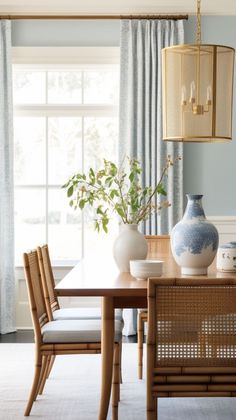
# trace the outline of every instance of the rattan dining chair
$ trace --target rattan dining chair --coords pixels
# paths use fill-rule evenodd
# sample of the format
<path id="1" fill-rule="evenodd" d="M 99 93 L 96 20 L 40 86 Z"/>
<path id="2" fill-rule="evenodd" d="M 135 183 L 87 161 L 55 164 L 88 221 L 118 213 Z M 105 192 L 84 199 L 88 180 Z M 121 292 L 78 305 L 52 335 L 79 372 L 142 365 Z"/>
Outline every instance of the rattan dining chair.
<path id="1" fill-rule="evenodd" d="M 170 254 L 170 239 L 169 235 L 146 235 L 145 237 L 147 241 L 148 245 L 148 258 L 153 258 L 158 259 L 158 251 L 167 255 Z M 144 338 L 145 324 L 148 318 L 148 313 L 146 309 L 139 309 L 138 312 L 137 332 L 138 350 L 138 378 L 141 379 L 143 378 L 143 348 Z"/>
<path id="2" fill-rule="evenodd" d="M 28 253 L 24 253 L 23 257 L 25 274 L 29 298 L 34 329 L 36 350 L 35 365 L 35 372 L 32 386 L 29 398 L 25 412 L 25 417 L 30 414 L 33 403 L 40 391 L 42 392 L 46 379 L 48 365 L 52 357 L 56 355 L 87 354 L 95 354 L 101 352 L 101 320 L 64 320 L 50 321 L 47 314 L 45 302 L 43 294 L 41 277 L 36 249 Z M 112 416 L 114 420 L 118 419 L 118 409 L 120 378 L 120 344 L 122 337 L 123 322 L 116 320 L 115 325 L 114 360 L 113 375 L 112 404 Z"/>
<path id="3" fill-rule="evenodd" d="M 81 308 L 77 307 L 61 308 L 58 298 L 55 292 L 55 281 L 52 269 L 48 245 L 46 243 L 45 245 L 37 247 L 37 251 L 41 276 L 43 285 L 43 291 L 48 315 L 50 320 L 62 320 L 75 319 L 80 320 L 87 319 L 101 319 L 101 307 L 95 308 L 83 307 Z M 115 319 L 122 321 L 122 309 L 117 309 L 115 313 Z"/>
<path id="4" fill-rule="evenodd" d="M 52 268 L 48 245 L 47 244 L 37 247 L 37 252 L 41 277 L 46 308 L 49 320 L 86 320 L 101 320 L 101 308 L 93 308 L 83 307 L 81 308 L 77 307 L 61 308 L 59 302 L 58 298 L 55 292 L 55 281 Z M 115 319 L 123 322 L 123 317 L 121 309 L 115 309 Z M 52 357 L 48 365 L 47 372 L 47 377 L 49 377 L 55 358 L 56 357 Z M 122 341 L 120 344 L 120 357 L 122 354 Z M 121 380 L 122 382 L 122 376 L 120 371 Z M 121 360 L 120 362 L 120 369 L 121 367 Z"/>
<path id="5" fill-rule="evenodd" d="M 160 279 L 148 279 L 148 324 L 147 347 L 147 420 L 157 420 L 157 399 L 163 397 L 236 397 L 236 284 L 235 280 L 219 279 Z M 198 340 L 195 339 L 195 331 L 198 331 Z"/>

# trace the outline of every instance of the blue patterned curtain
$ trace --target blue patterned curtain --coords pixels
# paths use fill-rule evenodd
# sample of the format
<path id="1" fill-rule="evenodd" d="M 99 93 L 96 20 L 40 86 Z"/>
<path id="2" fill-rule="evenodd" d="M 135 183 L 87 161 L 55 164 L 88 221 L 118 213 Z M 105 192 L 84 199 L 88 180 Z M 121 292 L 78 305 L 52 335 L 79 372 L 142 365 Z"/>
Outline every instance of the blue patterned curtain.
<path id="1" fill-rule="evenodd" d="M 11 22 L 6 20 L 1 20 L 0 23 L 0 333 L 3 334 L 15 331 L 15 290 L 14 267 L 14 236 L 13 175 L 13 116 L 12 93 L 11 44 Z"/>
<path id="2" fill-rule="evenodd" d="M 183 21 L 161 20 L 121 20 L 121 50 L 120 73 L 120 105 L 119 158 L 120 164 L 126 156 L 137 158 L 141 163 L 143 171 L 142 178 L 143 186 L 155 186 L 160 179 L 160 175 L 168 155 L 174 158 L 183 154 L 182 144 L 162 141 L 162 121 L 161 48 L 184 42 L 184 32 Z M 172 168 L 171 168 L 165 185 L 171 206 L 167 209 L 163 209 L 159 214 L 155 214 L 141 226 L 142 231 L 147 234 L 168 234 L 172 228 L 182 216 L 183 208 L 183 164 L 181 160 Z M 130 322 L 126 322 L 125 334 L 134 334 L 136 330 L 136 315 L 134 311 L 128 309 L 130 316 Z M 129 318 L 125 310 L 125 319 Z"/>

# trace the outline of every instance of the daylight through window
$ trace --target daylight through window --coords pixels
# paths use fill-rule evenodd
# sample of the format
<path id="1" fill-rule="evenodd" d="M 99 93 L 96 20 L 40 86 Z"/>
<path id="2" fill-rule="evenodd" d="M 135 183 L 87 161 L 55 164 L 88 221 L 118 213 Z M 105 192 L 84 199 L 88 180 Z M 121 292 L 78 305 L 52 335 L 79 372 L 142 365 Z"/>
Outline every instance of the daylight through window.
<path id="1" fill-rule="evenodd" d="M 49 67 L 41 65 L 14 65 L 14 83 L 13 87 L 15 111 L 14 126 L 15 161 L 15 233 L 16 259 L 20 261 L 22 252 L 45 242 L 49 243 L 52 256 L 54 261 L 78 260 L 89 252 L 99 252 L 100 246 L 110 248 L 117 229 L 117 220 L 113 222 L 109 230 L 109 235 L 94 233 L 92 212 L 88 211 L 83 214 L 70 209 L 65 191 L 61 187 L 68 177 L 77 171 L 85 171 L 91 166 L 99 168 L 104 158 L 116 161 L 118 129 L 117 106 L 119 91 L 118 65 L 91 65 L 78 65 L 68 68 L 58 65 Z"/>

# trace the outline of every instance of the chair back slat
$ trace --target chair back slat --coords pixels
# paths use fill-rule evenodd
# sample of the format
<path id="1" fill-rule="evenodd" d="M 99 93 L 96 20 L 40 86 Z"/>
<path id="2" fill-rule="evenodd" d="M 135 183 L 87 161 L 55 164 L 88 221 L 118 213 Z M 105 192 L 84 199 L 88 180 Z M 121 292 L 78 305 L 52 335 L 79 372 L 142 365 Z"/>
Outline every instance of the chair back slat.
<path id="1" fill-rule="evenodd" d="M 41 247 L 38 247 L 37 249 L 41 274 L 43 284 L 43 288 L 49 319 L 52 320 L 53 318 L 52 312 L 60 308 L 59 302 L 56 294 L 54 289 L 55 287 L 55 283 L 51 263 L 49 252 L 47 243 Z"/>
<path id="2" fill-rule="evenodd" d="M 34 250 L 30 252 L 23 255 L 25 275 L 26 280 L 31 310 L 31 314 L 35 331 L 36 338 L 40 340 L 41 334 L 41 327 L 49 321 L 47 313 L 43 294 L 41 277 L 38 262 L 37 252 L 38 251 Z"/>

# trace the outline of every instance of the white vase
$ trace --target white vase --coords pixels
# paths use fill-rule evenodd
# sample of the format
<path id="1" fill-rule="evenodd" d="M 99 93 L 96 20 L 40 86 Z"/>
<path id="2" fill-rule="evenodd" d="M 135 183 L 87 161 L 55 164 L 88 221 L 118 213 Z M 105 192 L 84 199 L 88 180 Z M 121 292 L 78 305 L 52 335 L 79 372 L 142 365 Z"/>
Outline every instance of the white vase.
<path id="1" fill-rule="evenodd" d="M 122 224 L 120 233 L 114 242 L 113 251 L 113 255 L 116 263 L 118 267 L 121 272 L 130 272 L 130 266 L 129 264 L 130 260 L 145 259 L 147 255 L 148 249 L 147 242 L 143 234 L 138 231 L 138 225 L 134 224 Z"/>

